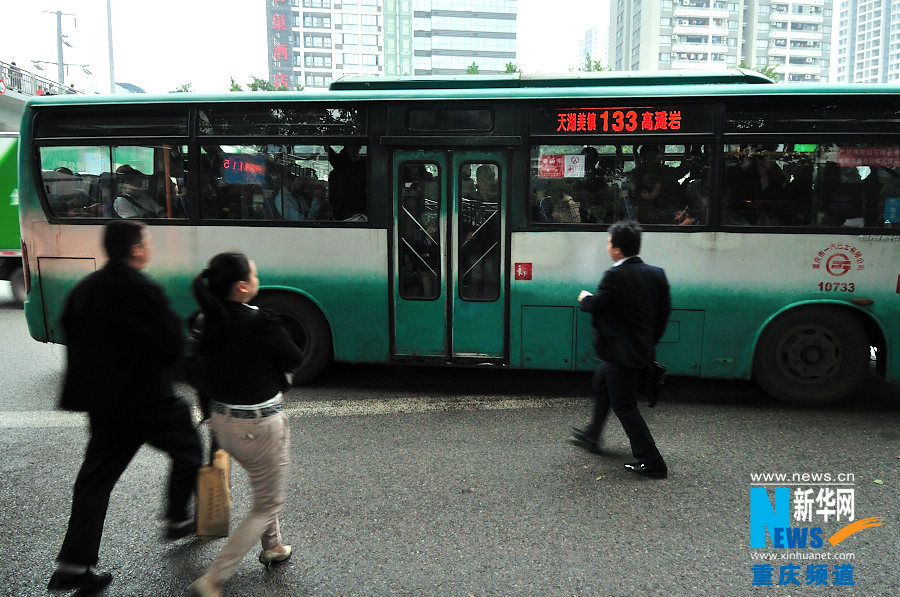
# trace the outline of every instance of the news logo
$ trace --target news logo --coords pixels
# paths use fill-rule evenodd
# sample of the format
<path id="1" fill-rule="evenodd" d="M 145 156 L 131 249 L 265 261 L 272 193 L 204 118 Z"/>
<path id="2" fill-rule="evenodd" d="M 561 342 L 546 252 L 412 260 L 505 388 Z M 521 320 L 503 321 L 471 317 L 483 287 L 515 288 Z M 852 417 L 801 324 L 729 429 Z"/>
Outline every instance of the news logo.
<path id="1" fill-rule="evenodd" d="M 750 490 L 750 538 L 751 558 L 758 562 L 751 567 L 752 585 L 769 586 L 854 586 L 855 582 L 854 554 L 835 550 L 838 545 L 862 530 L 884 525 L 884 517 L 856 518 L 855 484 L 853 473 L 793 474 L 776 474 L 754 475 Z"/>

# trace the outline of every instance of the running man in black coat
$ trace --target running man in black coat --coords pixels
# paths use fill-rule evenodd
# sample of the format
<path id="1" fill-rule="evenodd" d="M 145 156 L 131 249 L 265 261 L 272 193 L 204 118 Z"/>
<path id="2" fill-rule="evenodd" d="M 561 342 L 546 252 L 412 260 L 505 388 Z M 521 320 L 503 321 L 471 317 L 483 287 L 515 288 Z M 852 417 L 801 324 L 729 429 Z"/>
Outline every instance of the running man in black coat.
<path id="1" fill-rule="evenodd" d="M 153 246 L 149 230 L 143 223 L 118 219 L 106 225 L 103 243 L 110 261 L 78 283 L 68 297 L 61 320 L 67 347 L 67 368 L 60 401 L 61 409 L 88 412 L 90 436 L 82 465 L 74 485 L 72 507 L 67 533 L 57 560 L 58 566 L 48 585 L 48 590 L 97 590 L 109 584 L 113 576 L 90 569 L 97 564 L 102 533 L 111 491 L 139 448 L 146 443 L 169 454 L 172 460 L 166 515 L 168 522 L 167 538 L 180 538 L 194 531 L 194 519 L 188 508 L 203 454 L 189 404 L 176 396 L 165 370 L 181 356 L 184 340 L 180 318 L 173 312 L 162 289 L 141 272 L 150 260 Z"/>
<path id="2" fill-rule="evenodd" d="M 646 374 L 655 357 L 655 347 L 664 333 L 671 307 L 670 290 L 664 271 L 660 268 L 645 264 L 640 258 L 641 229 L 637 222 L 614 223 L 608 230 L 607 250 L 614 264 L 604 274 L 595 294 L 582 290 L 578 297 L 581 309 L 591 314 L 595 350 L 602 363 L 593 377 L 594 406 L 592 419 L 586 427 L 572 429 L 576 444 L 593 452 L 600 451 L 600 435 L 610 407 L 619 419 L 630 441 L 633 455 L 639 462 L 625 464 L 626 469 L 640 475 L 658 478 L 667 477 L 667 467 L 641 414 L 636 401 L 637 386 Z"/>

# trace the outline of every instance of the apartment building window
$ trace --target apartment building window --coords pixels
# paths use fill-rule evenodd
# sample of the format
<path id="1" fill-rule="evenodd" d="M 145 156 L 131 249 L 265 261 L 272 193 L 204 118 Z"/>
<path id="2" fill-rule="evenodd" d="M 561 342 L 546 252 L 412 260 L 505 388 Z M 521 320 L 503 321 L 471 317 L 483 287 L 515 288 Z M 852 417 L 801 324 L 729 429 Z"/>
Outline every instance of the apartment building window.
<path id="1" fill-rule="evenodd" d="M 342 58 L 344 66 L 351 65 L 359 65 L 359 56 L 356 54 L 344 53 Z"/>
<path id="2" fill-rule="evenodd" d="M 378 66 L 378 56 L 371 54 L 364 54 L 362 57 L 362 64 L 365 66 Z"/>
<path id="3" fill-rule="evenodd" d="M 359 36 L 356 34 L 343 34 L 343 44 L 345 47 L 349 46 L 351 47 L 358 46 L 359 42 Z"/>
<path id="4" fill-rule="evenodd" d="M 332 44 L 331 35 L 320 35 L 310 34 L 308 35 L 304 35 L 304 47 L 325 48 L 330 48 Z"/>
<path id="5" fill-rule="evenodd" d="M 306 54 L 304 58 L 304 66 L 308 67 L 323 68 L 332 68 L 332 57 L 329 55 L 316 55 Z"/>
<path id="6" fill-rule="evenodd" d="M 331 20 L 330 16 L 304 15 L 303 20 L 303 24 L 304 28 L 322 28 L 331 29 Z"/>
<path id="7" fill-rule="evenodd" d="M 376 31 L 378 27 L 378 15 L 365 14 L 361 16 L 361 22 L 362 30 L 367 31 Z"/>
<path id="8" fill-rule="evenodd" d="M 351 14 L 343 13 L 338 15 L 338 18 L 343 28 L 356 29 L 359 23 L 359 14 Z"/>
<path id="9" fill-rule="evenodd" d="M 305 77 L 305 86 L 310 87 L 327 87 L 332 81 L 332 77 L 329 75 L 319 75 L 307 74 Z"/>
<path id="10" fill-rule="evenodd" d="M 331 0 L 303 0 L 303 8 L 331 8 Z M 294 5 L 296 6 L 296 2 Z"/>
<path id="11" fill-rule="evenodd" d="M 370 34 L 365 34 L 361 36 L 361 41 L 363 46 L 373 47 L 378 45 L 378 36 Z"/>

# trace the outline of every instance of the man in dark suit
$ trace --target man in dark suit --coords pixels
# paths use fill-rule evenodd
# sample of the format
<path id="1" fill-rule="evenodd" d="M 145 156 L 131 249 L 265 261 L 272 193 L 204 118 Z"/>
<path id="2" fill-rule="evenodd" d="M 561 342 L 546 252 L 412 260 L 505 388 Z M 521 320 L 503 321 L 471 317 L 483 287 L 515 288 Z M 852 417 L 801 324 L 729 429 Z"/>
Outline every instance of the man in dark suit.
<path id="1" fill-rule="evenodd" d="M 188 510 L 203 452 L 188 403 L 176 396 L 165 370 L 181 355 L 184 339 L 180 318 L 172 311 L 162 289 L 141 272 L 150 260 L 153 246 L 149 230 L 144 224 L 126 220 L 111 221 L 104 230 L 104 246 L 109 259 L 107 264 L 78 283 L 68 297 L 61 320 L 67 346 L 67 369 L 60 400 L 61 409 L 88 412 L 90 436 L 82 465 L 75 482 L 68 530 L 57 559 L 58 567 L 48 583 L 49 590 L 100 589 L 111 582 L 111 574 L 94 572 L 111 491 L 139 448 L 146 443 L 169 454 L 172 460 L 167 503 L 168 538 L 180 538 L 194 531 L 194 520 Z"/>
<path id="2" fill-rule="evenodd" d="M 639 461 L 625 464 L 626 469 L 640 475 L 658 478 L 667 477 L 667 467 L 639 410 L 636 400 L 637 384 L 642 381 L 655 357 L 655 348 L 665 329 L 671 307 L 669 286 L 663 269 L 643 263 L 639 256 L 642 229 L 635 221 L 614 223 L 608 230 L 607 250 L 614 264 L 604 274 L 594 295 L 583 289 L 578 297 L 581 309 L 591 314 L 595 350 L 602 363 L 593 377 L 594 406 L 592 419 L 584 429 L 572 428 L 575 444 L 595 453 L 600 451 L 600 435 L 610 407 L 619 419 L 631 443 L 632 454 Z"/>

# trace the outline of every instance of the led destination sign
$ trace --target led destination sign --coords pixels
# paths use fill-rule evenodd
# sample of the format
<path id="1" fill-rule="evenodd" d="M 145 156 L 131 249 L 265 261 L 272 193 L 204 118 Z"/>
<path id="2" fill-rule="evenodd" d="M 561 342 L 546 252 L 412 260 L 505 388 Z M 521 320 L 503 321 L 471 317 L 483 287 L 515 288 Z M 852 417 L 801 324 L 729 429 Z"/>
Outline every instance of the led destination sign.
<path id="1" fill-rule="evenodd" d="M 712 110 L 702 106 L 695 105 L 683 106 L 662 106 L 642 105 L 589 108 L 564 108 L 535 110 L 532 115 L 532 134 L 614 134 L 635 134 L 698 133 L 710 131 L 712 123 Z"/>

